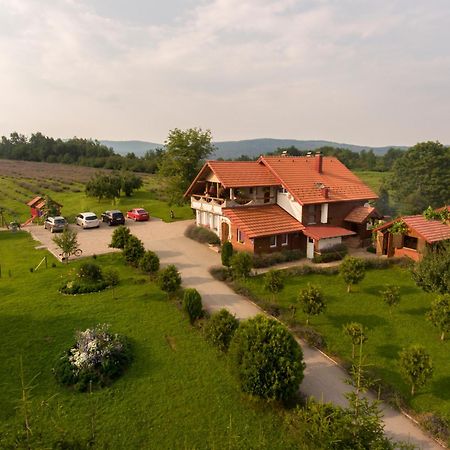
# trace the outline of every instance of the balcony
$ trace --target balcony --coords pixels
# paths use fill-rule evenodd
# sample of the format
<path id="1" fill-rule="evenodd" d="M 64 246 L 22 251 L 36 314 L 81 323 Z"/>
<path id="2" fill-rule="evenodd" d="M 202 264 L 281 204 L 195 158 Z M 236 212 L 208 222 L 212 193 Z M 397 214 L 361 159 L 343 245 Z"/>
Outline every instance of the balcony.
<path id="1" fill-rule="evenodd" d="M 251 206 L 275 203 L 275 196 L 266 197 L 244 198 L 227 199 L 203 195 L 195 194 L 191 196 L 191 208 L 216 214 L 222 214 L 222 208 L 230 208 L 244 206 Z"/>

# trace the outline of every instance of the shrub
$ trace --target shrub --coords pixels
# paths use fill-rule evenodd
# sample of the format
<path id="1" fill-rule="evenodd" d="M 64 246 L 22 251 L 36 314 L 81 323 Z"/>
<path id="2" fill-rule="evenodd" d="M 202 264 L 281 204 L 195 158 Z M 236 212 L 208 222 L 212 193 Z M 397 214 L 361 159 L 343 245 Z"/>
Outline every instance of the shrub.
<path id="1" fill-rule="evenodd" d="M 189 238 L 201 243 L 220 244 L 220 240 L 218 236 L 213 232 L 209 229 L 192 224 L 186 228 L 184 235 Z"/>
<path id="2" fill-rule="evenodd" d="M 419 345 L 412 345 L 404 349 L 399 354 L 400 372 L 405 381 L 411 385 L 411 395 L 415 395 L 416 388 L 422 387 L 432 377 L 433 371 L 432 359 L 423 346 Z"/>
<path id="3" fill-rule="evenodd" d="M 139 266 L 142 271 L 146 273 L 156 273 L 159 269 L 160 265 L 160 261 L 158 255 L 155 253 L 151 251 L 146 251 L 142 257 L 139 262 Z"/>
<path id="4" fill-rule="evenodd" d="M 257 255 L 253 255 L 253 267 L 258 268 L 263 268 L 272 266 L 280 263 L 294 261 L 298 260 L 304 257 L 304 253 L 299 250 L 284 250 L 280 252 L 276 252 L 265 254 Z"/>
<path id="5" fill-rule="evenodd" d="M 122 225 L 119 225 L 114 231 L 112 235 L 112 239 L 110 244 L 108 245 L 113 248 L 123 249 L 128 240 L 128 239 L 131 235 L 130 230 L 129 228 Z"/>
<path id="6" fill-rule="evenodd" d="M 287 400 L 295 395 L 303 378 L 304 364 L 302 350 L 289 330 L 276 320 L 268 318 L 262 315 L 257 316 L 242 323 L 236 331 L 230 345 L 230 353 L 232 361 L 239 378 L 242 390 L 250 394 L 269 399 Z"/>
<path id="7" fill-rule="evenodd" d="M 230 279 L 231 277 L 230 270 L 227 268 L 220 266 L 214 266 L 209 269 L 209 273 L 216 279 L 220 281 L 225 281 Z"/>
<path id="8" fill-rule="evenodd" d="M 326 305 L 321 292 L 317 287 L 308 283 L 307 287 L 300 291 L 298 296 L 298 300 L 302 307 L 302 311 L 307 315 L 306 323 L 308 326 L 310 316 L 317 315 L 321 313 L 326 309 Z"/>
<path id="9" fill-rule="evenodd" d="M 128 340 L 123 336 L 116 334 L 111 334 L 107 325 L 103 324 L 97 326 L 92 329 L 87 329 L 76 333 L 76 340 L 74 346 L 64 353 L 59 359 L 54 369 L 54 373 L 57 381 L 60 385 L 73 386 L 76 390 L 85 391 L 91 386 L 96 387 L 102 387 L 109 384 L 115 379 L 121 375 L 132 359 L 131 349 Z"/>
<path id="10" fill-rule="evenodd" d="M 127 240 L 124 247 L 122 252 L 126 262 L 134 266 L 138 265 L 140 260 L 143 256 L 145 252 L 144 246 L 141 240 L 134 235 L 130 235 Z"/>
<path id="11" fill-rule="evenodd" d="M 313 259 L 313 263 L 324 263 L 334 261 L 342 260 L 348 253 L 348 248 L 343 244 L 337 244 L 322 250 L 320 255 L 316 255 Z"/>
<path id="12" fill-rule="evenodd" d="M 192 288 L 187 288 L 189 289 L 185 289 L 183 297 L 183 310 L 187 313 L 191 323 L 192 324 L 198 319 L 202 317 L 203 313 L 203 308 L 201 296 L 197 290 Z"/>
<path id="13" fill-rule="evenodd" d="M 169 265 L 161 271 L 158 278 L 158 284 L 161 289 L 169 294 L 172 294 L 178 290 L 181 285 L 181 277 L 175 265 Z"/>
<path id="14" fill-rule="evenodd" d="M 230 267 L 231 263 L 231 259 L 233 254 L 233 247 L 231 243 L 232 242 L 227 241 L 222 245 L 221 252 L 221 257 L 222 265 L 226 267 Z"/>
<path id="15" fill-rule="evenodd" d="M 238 278 L 247 278 L 250 274 L 252 266 L 252 258 L 250 254 L 245 252 L 234 253 L 231 259 L 231 265 L 233 277 Z"/>
<path id="16" fill-rule="evenodd" d="M 81 264 L 77 272 L 77 276 L 84 282 L 95 282 L 99 281 L 103 279 L 103 274 L 101 268 L 96 264 L 87 262 L 82 264 Z"/>
<path id="17" fill-rule="evenodd" d="M 230 312 L 225 309 L 221 309 L 221 310 L 213 314 L 206 324 L 204 330 L 206 340 L 223 352 L 227 351 L 233 336 L 239 325 L 239 321 Z"/>
<path id="18" fill-rule="evenodd" d="M 272 294 L 272 298 L 274 301 L 275 294 L 279 293 L 284 287 L 283 277 L 282 272 L 271 269 L 265 274 L 264 279 L 264 289 Z"/>

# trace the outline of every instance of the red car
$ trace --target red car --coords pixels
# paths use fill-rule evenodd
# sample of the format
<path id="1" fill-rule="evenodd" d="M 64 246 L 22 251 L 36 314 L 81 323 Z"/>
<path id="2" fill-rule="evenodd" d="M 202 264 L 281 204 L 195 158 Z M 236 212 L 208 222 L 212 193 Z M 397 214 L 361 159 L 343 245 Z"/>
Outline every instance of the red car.
<path id="1" fill-rule="evenodd" d="M 145 209 L 141 208 L 135 208 L 127 212 L 127 218 L 131 219 L 135 221 L 148 221 L 150 217 L 149 214 Z"/>

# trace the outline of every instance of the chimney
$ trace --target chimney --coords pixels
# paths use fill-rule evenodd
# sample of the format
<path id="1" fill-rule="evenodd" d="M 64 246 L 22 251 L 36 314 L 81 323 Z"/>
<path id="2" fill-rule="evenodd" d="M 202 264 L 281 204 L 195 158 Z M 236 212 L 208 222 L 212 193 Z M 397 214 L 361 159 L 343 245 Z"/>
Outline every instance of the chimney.
<path id="1" fill-rule="evenodd" d="M 318 173 L 322 173 L 323 158 L 321 153 L 319 152 L 318 151 L 315 155 L 315 159 L 314 160 L 315 164 L 315 168 Z"/>
<path id="2" fill-rule="evenodd" d="M 324 198 L 328 199 L 329 197 L 329 188 L 325 186 L 322 186 L 321 189 L 322 194 Z"/>

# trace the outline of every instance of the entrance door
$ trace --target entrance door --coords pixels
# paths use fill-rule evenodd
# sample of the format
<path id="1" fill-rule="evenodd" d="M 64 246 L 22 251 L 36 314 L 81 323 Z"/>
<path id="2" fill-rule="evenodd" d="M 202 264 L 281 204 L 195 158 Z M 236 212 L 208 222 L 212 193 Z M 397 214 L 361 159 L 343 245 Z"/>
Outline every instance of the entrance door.
<path id="1" fill-rule="evenodd" d="M 308 237 L 307 240 L 307 258 L 309 259 L 313 259 L 314 255 L 314 241 L 312 238 Z"/>
<path id="2" fill-rule="evenodd" d="M 228 223 L 224 222 L 222 222 L 221 227 L 221 242 L 224 243 L 228 241 L 229 237 L 229 227 Z"/>

